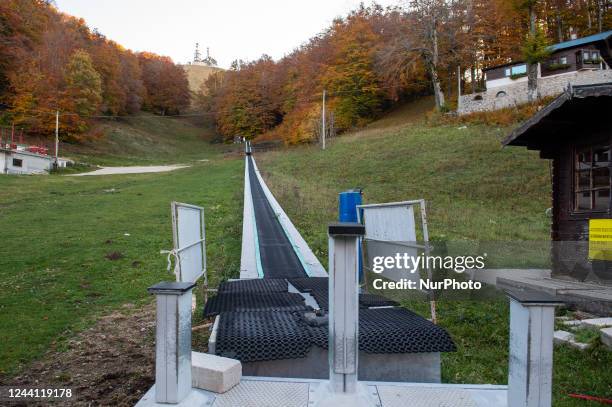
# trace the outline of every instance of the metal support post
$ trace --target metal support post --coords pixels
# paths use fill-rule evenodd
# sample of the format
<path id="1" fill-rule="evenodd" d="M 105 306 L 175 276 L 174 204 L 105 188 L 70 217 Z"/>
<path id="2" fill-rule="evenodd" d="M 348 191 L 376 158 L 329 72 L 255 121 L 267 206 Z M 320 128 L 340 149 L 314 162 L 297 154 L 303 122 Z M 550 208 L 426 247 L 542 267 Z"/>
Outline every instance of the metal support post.
<path id="1" fill-rule="evenodd" d="M 329 383 L 322 383 L 315 397 L 315 405 L 319 407 L 328 406 L 366 407 L 376 405 L 375 401 L 371 397 L 366 386 L 358 384 L 359 323 L 358 282 L 358 266 L 359 258 L 358 254 L 359 240 L 365 233 L 365 226 L 358 223 L 338 223 L 330 225 L 328 230 L 329 238 L 329 342 L 328 350 L 329 366 Z"/>
<path id="2" fill-rule="evenodd" d="M 552 395 L 553 341 L 554 321 L 554 307 L 561 304 L 559 300 L 548 294 L 531 290 L 508 291 L 510 299 L 510 342 L 508 392 L 508 407 L 550 407 Z"/>
<path id="3" fill-rule="evenodd" d="M 161 282 L 147 289 L 149 292 L 156 295 L 157 310 L 156 331 L 155 399 L 157 403 L 179 404 L 190 393 L 192 386 L 191 367 L 191 321 L 192 289 L 196 283 L 180 282 Z"/>

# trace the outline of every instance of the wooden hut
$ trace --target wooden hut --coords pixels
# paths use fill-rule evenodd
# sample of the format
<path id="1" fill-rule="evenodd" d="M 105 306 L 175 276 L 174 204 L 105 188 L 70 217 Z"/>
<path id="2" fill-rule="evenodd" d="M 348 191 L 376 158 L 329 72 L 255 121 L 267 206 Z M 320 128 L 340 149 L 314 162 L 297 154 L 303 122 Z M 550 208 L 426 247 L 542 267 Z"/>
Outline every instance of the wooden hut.
<path id="1" fill-rule="evenodd" d="M 552 250 L 552 271 L 554 277 L 612 284 L 612 197 L 611 193 L 612 141 L 612 83 L 571 87 L 515 130 L 503 141 L 504 145 L 521 146 L 540 151 L 540 158 L 552 160 L 552 224 L 551 228 Z"/>

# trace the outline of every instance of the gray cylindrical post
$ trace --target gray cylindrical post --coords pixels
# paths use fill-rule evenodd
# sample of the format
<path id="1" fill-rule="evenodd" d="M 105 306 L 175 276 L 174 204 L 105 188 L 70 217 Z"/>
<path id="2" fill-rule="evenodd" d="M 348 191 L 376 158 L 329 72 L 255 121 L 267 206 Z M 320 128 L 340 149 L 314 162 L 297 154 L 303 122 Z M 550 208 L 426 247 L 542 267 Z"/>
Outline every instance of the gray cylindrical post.
<path id="1" fill-rule="evenodd" d="M 357 391 L 358 354 L 359 319 L 358 286 L 358 248 L 359 238 L 365 234 L 365 227 L 358 223 L 337 223 L 329 226 L 329 351 L 330 383 L 332 391 L 340 393 L 353 393 Z"/>
<path id="2" fill-rule="evenodd" d="M 155 400 L 159 403 L 178 404 L 190 393 L 192 387 L 191 368 L 191 319 L 192 289 L 196 283 L 174 282 L 162 282 L 148 288 L 149 292 L 156 295 L 157 310 L 156 333 Z"/>
<path id="3" fill-rule="evenodd" d="M 507 292 L 510 298 L 510 341 L 509 364 L 508 393 L 508 407 L 551 407 L 552 389 L 553 348 L 554 316 L 554 307 L 561 304 L 559 300 L 548 294 L 531 290 L 515 290 Z"/>

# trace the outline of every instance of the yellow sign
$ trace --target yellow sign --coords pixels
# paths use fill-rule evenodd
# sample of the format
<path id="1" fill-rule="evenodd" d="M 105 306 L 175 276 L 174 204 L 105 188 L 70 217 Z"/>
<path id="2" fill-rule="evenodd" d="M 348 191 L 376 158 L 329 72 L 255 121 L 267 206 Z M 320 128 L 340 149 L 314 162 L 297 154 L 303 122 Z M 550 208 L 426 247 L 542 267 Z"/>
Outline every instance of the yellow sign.
<path id="1" fill-rule="evenodd" d="M 612 261 L 612 219 L 589 219 L 589 260 L 607 260 Z"/>

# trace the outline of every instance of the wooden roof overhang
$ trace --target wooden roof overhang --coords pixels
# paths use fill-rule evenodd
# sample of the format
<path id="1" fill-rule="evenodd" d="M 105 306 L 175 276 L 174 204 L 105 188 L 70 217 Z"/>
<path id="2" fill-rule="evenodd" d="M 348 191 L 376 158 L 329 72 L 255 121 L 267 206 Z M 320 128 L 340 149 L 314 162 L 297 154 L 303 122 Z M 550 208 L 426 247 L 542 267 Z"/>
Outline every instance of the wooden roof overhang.
<path id="1" fill-rule="evenodd" d="M 560 142 L 581 137 L 584 133 L 606 129 L 612 131 L 612 83 L 589 85 L 568 87 L 565 92 L 544 107 L 508 135 L 501 143 L 505 146 L 524 146 L 531 150 L 539 150 L 541 158 L 552 158 L 551 152 L 555 151 Z"/>

